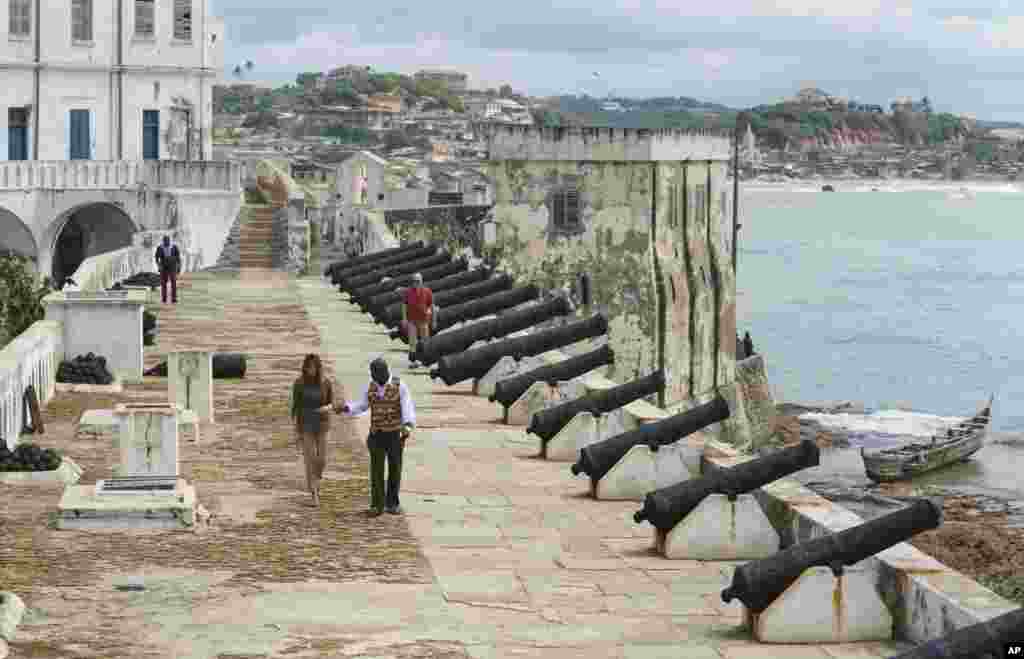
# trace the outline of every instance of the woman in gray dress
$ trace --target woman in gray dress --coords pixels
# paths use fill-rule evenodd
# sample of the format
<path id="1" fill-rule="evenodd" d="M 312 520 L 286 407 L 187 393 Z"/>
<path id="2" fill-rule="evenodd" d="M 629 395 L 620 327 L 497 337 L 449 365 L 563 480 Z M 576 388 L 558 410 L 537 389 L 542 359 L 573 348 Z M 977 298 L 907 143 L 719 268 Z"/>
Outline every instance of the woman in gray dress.
<path id="1" fill-rule="evenodd" d="M 296 439 L 304 458 L 307 486 L 313 498 L 313 505 L 319 508 L 320 498 L 320 483 L 326 462 L 327 440 L 330 428 L 330 419 L 329 414 L 335 402 L 332 382 L 324 377 L 321 360 L 318 355 L 308 354 L 303 361 L 302 374 L 293 384 L 292 397 L 291 416 L 295 419 Z"/>

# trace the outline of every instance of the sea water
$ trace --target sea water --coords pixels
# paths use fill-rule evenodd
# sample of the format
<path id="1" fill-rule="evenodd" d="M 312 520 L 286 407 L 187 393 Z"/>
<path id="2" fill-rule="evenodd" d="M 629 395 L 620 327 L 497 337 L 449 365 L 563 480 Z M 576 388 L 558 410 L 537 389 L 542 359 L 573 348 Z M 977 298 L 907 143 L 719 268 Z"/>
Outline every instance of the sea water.
<path id="1" fill-rule="evenodd" d="M 741 196 L 737 283 L 739 332 L 750 331 L 757 351 L 764 354 L 776 402 L 812 403 L 854 401 L 865 405 L 866 415 L 819 415 L 815 420 L 867 436 L 930 435 L 938 423 L 974 415 L 994 393 L 992 436 L 999 443 L 986 445 L 972 464 L 955 466 L 936 481 L 970 484 L 1019 495 L 1024 488 L 1024 261 L 1024 190 L 1015 185 L 948 186 L 858 183 L 834 184 L 837 192 L 820 192 L 819 185 L 773 186 L 744 185 Z M 860 459 L 851 452 L 833 465 L 843 477 L 864 477 Z"/>

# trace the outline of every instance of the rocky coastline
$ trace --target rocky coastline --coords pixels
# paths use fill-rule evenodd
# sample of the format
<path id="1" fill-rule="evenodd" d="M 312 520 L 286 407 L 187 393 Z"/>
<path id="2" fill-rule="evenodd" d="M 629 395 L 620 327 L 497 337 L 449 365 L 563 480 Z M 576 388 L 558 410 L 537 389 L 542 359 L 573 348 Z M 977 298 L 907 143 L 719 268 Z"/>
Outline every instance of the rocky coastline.
<path id="1" fill-rule="evenodd" d="M 848 505 L 861 515 L 866 508 L 877 514 L 884 514 L 901 505 L 909 498 L 920 496 L 938 496 L 943 499 L 944 523 L 938 529 L 918 535 L 910 541 L 912 545 L 993 590 L 1002 596 L 1024 605 L 1024 527 L 1020 520 L 1024 512 L 1019 503 L 960 493 L 953 488 L 918 487 L 912 482 L 875 484 L 862 488 L 851 488 L 820 483 L 808 484 L 810 488 L 823 497 L 841 505 Z M 814 405 L 785 402 L 776 405 L 775 432 L 771 444 L 775 446 L 794 444 L 806 439 L 812 440 L 821 448 L 843 448 L 849 446 L 849 440 L 842 431 L 827 428 L 809 419 L 801 419 L 800 415 L 808 413 L 865 413 L 864 405 L 853 402 Z"/>

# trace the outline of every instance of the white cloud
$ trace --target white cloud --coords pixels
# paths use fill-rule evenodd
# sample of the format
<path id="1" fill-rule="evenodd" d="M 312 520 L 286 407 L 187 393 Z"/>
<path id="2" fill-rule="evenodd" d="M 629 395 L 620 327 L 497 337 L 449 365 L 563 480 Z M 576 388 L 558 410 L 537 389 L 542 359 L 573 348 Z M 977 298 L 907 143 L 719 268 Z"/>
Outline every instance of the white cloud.
<path id="1" fill-rule="evenodd" d="M 954 32 L 972 32 L 978 29 L 979 25 L 977 21 L 969 16 L 958 15 L 948 17 L 941 22 L 943 27 L 947 30 Z"/>
<path id="2" fill-rule="evenodd" d="M 1008 49 L 1015 50 L 1024 49 L 1024 16 L 1009 16 L 999 23 L 994 25 L 987 30 L 984 37 L 985 42 L 991 47 L 997 49 Z"/>

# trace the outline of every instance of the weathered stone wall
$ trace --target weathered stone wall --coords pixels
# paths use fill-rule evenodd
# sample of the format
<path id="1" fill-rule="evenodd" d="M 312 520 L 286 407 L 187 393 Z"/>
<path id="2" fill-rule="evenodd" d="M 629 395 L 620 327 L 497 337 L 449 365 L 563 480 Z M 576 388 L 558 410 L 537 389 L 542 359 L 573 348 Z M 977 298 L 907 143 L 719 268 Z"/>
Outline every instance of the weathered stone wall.
<path id="1" fill-rule="evenodd" d="M 657 369 L 656 302 L 650 254 L 653 163 L 521 161 L 509 160 L 490 163 L 488 172 L 495 185 L 494 219 L 497 223 L 497 245 L 486 249 L 486 256 L 509 273 L 547 289 L 575 288 L 581 274 L 590 274 L 593 311 L 608 315 L 612 347 L 616 352 L 616 364 L 609 376 L 623 382 Z M 551 210 L 555 193 L 564 185 L 573 184 L 579 192 L 580 224 L 569 229 L 554 226 Z"/>
<path id="2" fill-rule="evenodd" d="M 664 362 L 667 378 L 666 407 L 697 398 L 731 384 L 735 378 L 735 280 L 729 243 L 731 224 L 723 213 L 726 166 L 724 162 L 658 162 L 657 192 L 654 204 L 657 236 L 653 252 L 652 274 L 665 299 L 664 320 Z"/>

